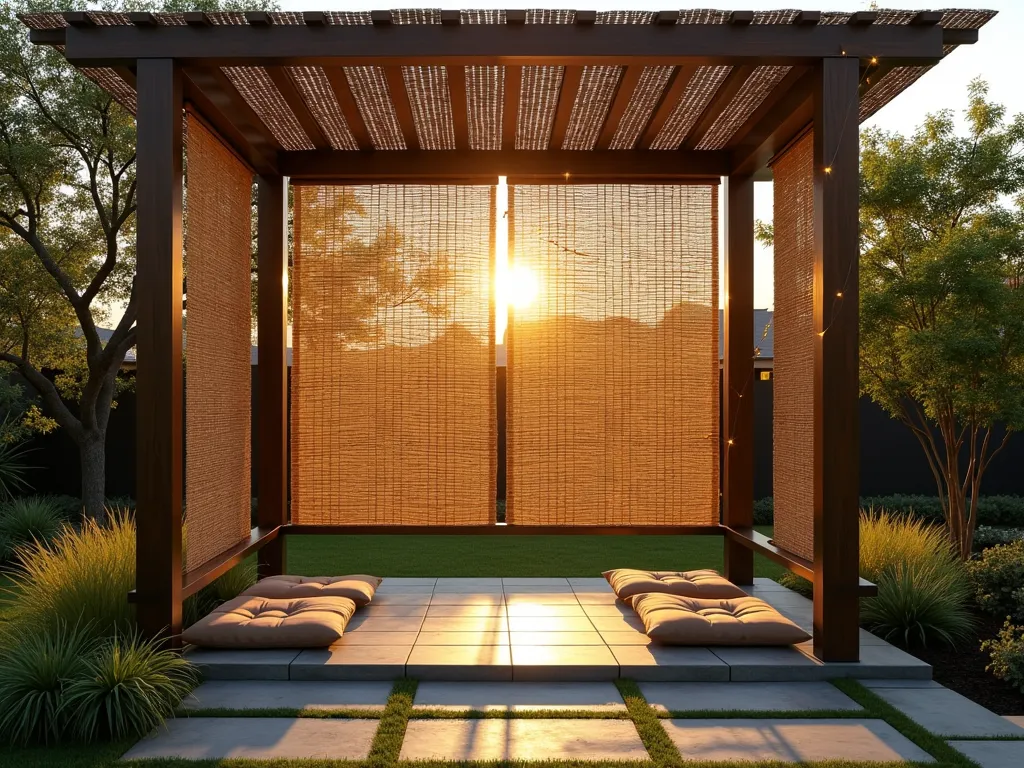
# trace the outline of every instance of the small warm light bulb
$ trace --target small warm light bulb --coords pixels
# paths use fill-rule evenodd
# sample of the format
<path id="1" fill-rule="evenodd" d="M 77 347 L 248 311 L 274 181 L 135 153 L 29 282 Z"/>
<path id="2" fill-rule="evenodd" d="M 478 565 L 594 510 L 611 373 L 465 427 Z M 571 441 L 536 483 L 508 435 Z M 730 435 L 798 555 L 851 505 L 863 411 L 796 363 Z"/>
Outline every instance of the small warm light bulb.
<path id="1" fill-rule="evenodd" d="M 570 173 L 569 172 L 565 172 L 564 175 L 565 180 L 568 181 L 570 177 Z"/>
<path id="2" fill-rule="evenodd" d="M 832 170 L 832 168 L 831 166 L 827 166 L 824 168 L 824 172 L 827 174 L 831 174 Z"/>
<path id="3" fill-rule="evenodd" d="M 872 57 L 870 63 L 873 65 L 877 65 L 878 61 L 877 57 Z"/>
<path id="4" fill-rule="evenodd" d="M 820 331 L 822 332 L 818 332 L 817 334 L 819 337 L 823 337 L 825 335 L 825 331 Z"/>
<path id="5" fill-rule="evenodd" d="M 843 294 L 842 291 L 837 291 L 836 295 L 838 298 L 842 298 Z"/>
<path id="6" fill-rule="evenodd" d="M 733 439 L 729 439 L 727 442 L 730 446 L 734 445 L 734 441 Z"/>

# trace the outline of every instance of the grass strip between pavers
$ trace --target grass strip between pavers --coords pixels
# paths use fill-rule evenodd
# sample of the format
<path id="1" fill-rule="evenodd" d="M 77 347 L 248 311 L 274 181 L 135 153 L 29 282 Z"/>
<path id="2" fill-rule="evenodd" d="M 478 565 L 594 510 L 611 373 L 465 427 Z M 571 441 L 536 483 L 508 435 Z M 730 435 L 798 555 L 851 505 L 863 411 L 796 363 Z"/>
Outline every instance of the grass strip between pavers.
<path id="1" fill-rule="evenodd" d="M 978 764 L 946 743 L 945 739 L 932 733 L 872 691 L 854 679 L 834 679 L 831 683 L 849 697 L 864 707 L 866 717 L 884 720 L 896 730 L 936 759 L 940 765 L 958 768 L 979 768 Z"/>
<path id="2" fill-rule="evenodd" d="M 864 710 L 835 710 L 824 709 L 820 710 L 687 710 L 655 711 L 658 718 L 667 720 L 688 719 L 864 719 L 868 716 Z"/>
<path id="3" fill-rule="evenodd" d="M 510 719 L 565 720 L 627 720 L 632 719 L 628 711 L 616 710 L 548 709 L 514 710 L 459 710 L 439 708 L 422 708 L 411 711 L 410 719 L 448 720 L 453 719 Z"/>
<path id="4" fill-rule="evenodd" d="M 635 681 L 621 678 L 614 681 L 624 701 L 642 742 L 654 764 L 659 768 L 667 768 L 683 765 L 683 760 L 677 748 L 663 727 L 655 711 L 648 703 L 644 695 Z"/>
<path id="5" fill-rule="evenodd" d="M 386 706 L 380 719 L 366 762 L 367 768 L 388 768 L 395 765 L 398 761 L 418 684 L 417 680 L 406 678 L 395 681 Z"/>
<path id="6" fill-rule="evenodd" d="M 176 718 L 300 718 L 323 719 L 361 719 L 378 720 L 383 717 L 385 709 L 354 708 L 292 708 L 282 707 L 280 708 L 249 708 L 245 709 L 223 708 L 200 708 L 192 710 L 181 710 L 176 713 Z"/>

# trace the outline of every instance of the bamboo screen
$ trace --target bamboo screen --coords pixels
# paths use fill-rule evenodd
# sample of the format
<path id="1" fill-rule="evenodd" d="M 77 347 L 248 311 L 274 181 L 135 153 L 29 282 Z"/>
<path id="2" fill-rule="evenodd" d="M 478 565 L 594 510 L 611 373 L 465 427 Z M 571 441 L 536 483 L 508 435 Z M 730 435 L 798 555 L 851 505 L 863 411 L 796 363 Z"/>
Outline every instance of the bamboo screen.
<path id="1" fill-rule="evenodd" d="M 815 326 L 813 313 L 814 255 L 813 135 L 808 134 L 774 162 L 774 280 L 775 286 L 773 416 L 774 429 L 773 488 L 775 512 L 774 541 L 782 548 L 808 559 L 813 559 L 814 505 L 813 481 L 814 449 L 813 415 Z"/>
<path id="2" fill-rule="evenodd" d="M 536 301 L 510 312 L 507 346 L 508 362 L 507 440 L 508 520 L 520 524 L 600 525 L 716 524 L 719 516 L 719 399 L 717 241 L 717 186 L 558 185 L 510 188 L 511 269 L 532 272 L 540 288 Z"/>
<path id="3" fill-rule="evenodd" d="M 186 520 L 185 563 L 188 570 L 204 563 L 249 537 L 251 496 L 250 450 L 251 366 L 251 218 L 252 178 L 248 170 L 216 138 L 191 116 L 187 122 L 187 163 L 185 255 L 187 287 L 185 355 L 186 361 Z"/>
<path id="4" fill-rule="evenodd" d="M 436 525 L 490 524 L 495 520 L 496 432 L 494 321 L 491 291 L 493 263 L 494 189 L 486 186 L 307 186 L 294 189 L 293 346 L 292 387 L 292 520 L 299 524 Z"/>

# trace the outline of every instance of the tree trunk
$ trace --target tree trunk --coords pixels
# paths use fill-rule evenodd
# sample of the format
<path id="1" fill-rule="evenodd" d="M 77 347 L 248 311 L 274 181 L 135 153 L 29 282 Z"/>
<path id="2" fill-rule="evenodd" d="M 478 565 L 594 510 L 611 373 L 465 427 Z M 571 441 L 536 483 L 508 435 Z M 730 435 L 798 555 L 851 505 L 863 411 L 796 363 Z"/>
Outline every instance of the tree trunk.
<path id="1" fill-rule="evenodd" d="M 96 430 L 87 432 L 84 440 L 79 444 L 81 471 L 81 489 L 83 508 L 86 516 L 100 523 L 105 523 L 105 430 Z"/>

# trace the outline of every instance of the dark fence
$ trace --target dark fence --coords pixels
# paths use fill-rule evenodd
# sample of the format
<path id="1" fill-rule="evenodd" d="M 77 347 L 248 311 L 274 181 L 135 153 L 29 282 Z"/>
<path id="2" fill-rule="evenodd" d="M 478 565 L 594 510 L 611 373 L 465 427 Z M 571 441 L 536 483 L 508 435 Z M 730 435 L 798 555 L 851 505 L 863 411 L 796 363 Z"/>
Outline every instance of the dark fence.
<path id="1" fill-rule="evenodd" d="M 862 398 L 860 404 L 861 432 L 861 495 L 917 494 L 936 495 L 936 487 L 922 450 L 910 431 L 866 398 Z M 74 443 L 62 430 L 39 437 L 32 441 L 28 461 L 35 467 L 27 478 L 37 493 L 77 495 L 80 481 L 78 452 Z M 107 496 L 135 496 L 135 396 L 131 393 L 125 393 L 110 417 L 107 444 Z M 755 427 L 755 497 L 772 496 L 772 382 L 756 377 L 754 389 Z M 993 462 L 984 479 L 984 494 L 1024 494 L 1024 436 L 1014 435 L 1006 448 Z M 499 499 L 505 496 L 505 368 L 497 368 L 499 472 L 497 486 Z M 258 408 L 258 393 L 253 375 L 253 415 Z M 253 444 L 254 492 L 257 445 Z"/>

